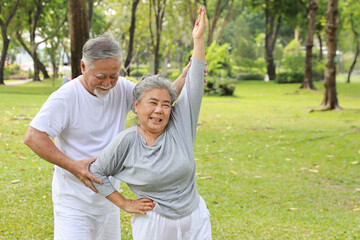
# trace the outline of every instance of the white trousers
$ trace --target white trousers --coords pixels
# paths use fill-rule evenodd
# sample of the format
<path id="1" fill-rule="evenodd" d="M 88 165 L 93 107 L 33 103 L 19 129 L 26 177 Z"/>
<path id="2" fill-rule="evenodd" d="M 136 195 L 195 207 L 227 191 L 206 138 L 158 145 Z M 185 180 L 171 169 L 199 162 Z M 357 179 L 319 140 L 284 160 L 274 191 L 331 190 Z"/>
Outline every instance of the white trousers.
<path id="1" fill-rule="evenodd" d="M 207 208 L 204 200 L 200 197 L 200 201 L 199 205 L 192 214 L 180 219 L 170 219 L 158 214 L 153 211 L 147 211 L 147 215 L 141 215 L 135 214 L 131 220 L 133 240 L 208 240 L 212 239 L 211 234 L 210 214 Z"/>
<path id="2" fill-rule="evenodd" d="M 118 208 L 113 209 L 118 209 L 110 213 L 102 215 L 95 215 L 57 205 L 54 204 L 54 240 L 121 240 L 120 217 L 120 212 Z"/>

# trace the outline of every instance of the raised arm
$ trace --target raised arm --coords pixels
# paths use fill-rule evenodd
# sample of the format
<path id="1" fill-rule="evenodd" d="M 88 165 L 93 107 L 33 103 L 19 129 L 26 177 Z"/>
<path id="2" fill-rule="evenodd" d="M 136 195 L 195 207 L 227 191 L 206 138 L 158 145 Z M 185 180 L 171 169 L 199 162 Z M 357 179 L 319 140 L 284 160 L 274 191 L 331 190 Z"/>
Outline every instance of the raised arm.
<path id="1" fill-rule="evenodd" d="M 200 60 L 205 61 L 205 55 L 204 36 L 206 26 L 205 15 L 205 9 L 204 7 L 200 7 L 199 11 L 199 15 L 194 27 L 192 34 L 194 45 L 193 53 L 192 57 L 197 59 Z"/>
<path id="2" fill-rule="evenodd" d="M 199 11 L 199 15 L 194 27 L 192 34 L 194 43 L 194 49 L 192 57 L 193 57 L 199 60 L 205 61 L 205 53 L 204 38 L 204 34 L 206 26 L 205 15 L 205 9 L 204 7 L 200 7 Z M 188 65 L 184 68 L 182 73 L 174 82 L 174 84 L 177 90 L 177 96 L 179 96 L 184 85 L 186 76 L 191 65 L 191 60 Z M 204 75 L 206 78 L 207 74 L 207 68 L 205 68 L 204 71 Z"/>

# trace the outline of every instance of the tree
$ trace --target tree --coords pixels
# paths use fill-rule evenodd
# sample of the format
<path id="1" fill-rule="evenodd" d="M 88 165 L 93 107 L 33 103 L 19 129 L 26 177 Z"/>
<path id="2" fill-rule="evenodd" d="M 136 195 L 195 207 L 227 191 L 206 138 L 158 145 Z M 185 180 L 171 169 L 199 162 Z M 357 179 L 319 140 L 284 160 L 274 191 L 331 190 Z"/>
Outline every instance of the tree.
<path id="1" fill-rule="evenodd" d="M 280 28 L 285 21 L 287 24 L 296 26 L 298 21 L 297 17 L 302 9 L 300 1 L 286 0 L 279 1 L 275 0 L 265 0 L 261 1 L 257 0 L 252 0 L 252 5 L 257 9 L 262 9 L 265 14 L 265 59 L 267 63 L 267 72 L 270 80 L 274 80 L 276 77 L 276 68 L 274 54 L 276 43 L 277 38 L 279 34 Z"/>
<path id="2" fill-rule="evenodd" d="M 75 78 L 81 75 L 81 71 L 80 64 L 82 56 L 82 48 L 85 43 L 89 38 L 89 31 L 87 13 L 86 4 L 85 0 L 68 0 L 68 9 L 69 29 L 71 44 L 71 60 L 72 78 Z"/>
<path id="3" fill-rule="evenodd" d="M 131 24 L 129 30 L 129 43 L 127 55 L 124 66 L 127 75 L 130 75 L 130 66 L 133 56 L 134 38 L 135 34 L 136 22 L 136 11 L 139 0 L 132 0 L 131 22 Z"/>
<path id="4" fill-rule="evenodd" d="M 43 39 L 37 42 L 36 41 L 37 34 L 41 27 L 45 27 L 45 22 L 43 18 L 46 13 L 48 3 L 40 0 L 35 0 L 32 2 L 22 2 L 22 6 L 21 11 L 22 13 L 18 20 L 17 24 L 16 37 L 19 42 L 23 47 L 28 54 L 32 57 L 34 66 L 34 72 L 33 81 L 40 81 L 39 73 L 42 72 L 45 78 L 50 78 L 46 69 L 39 59 L 37 52 L 37 49 L 40 44 L 44 43 L 47 39 Z M 22 31 L 24 28 L 29 30 L 29 34 L 30 40 L 28 44 L 24 39 Z"/>
<path id="5" fill-rule="evenodd" d="M 325 110 L 341 109 L 338 103 L 336 87 L 336 61 L 337 39 L 338 13 L 338 0 L 328 0 L 326 30 L 326 41 L 327 49 L 328 53 L 327 53 L 325 73 L 324 72 L 325 77 L 324 82 L 325 90 L 324 99 L 322 103 L 325 107 L 324 111 Z"/>
<path id="6" fill-rule="evenodd" d="M 239 13 L 241 8 L 240 1 L 236 0 L 218 0 L 214 1 L 202 0 L 195 0 L 192 5 L 191 0 L 187 0 L 187 4 L 189 12 L 191 25 L 192 24 L 193 27 L 197 18 L 198 3 L 204 4 L 206 11 L 206 15 L 208 19 L 208 27 L 207 46 L 210 46 L 214 40 L 215 30 L 218 23 L 221 19 L 222 22 L 220 30 L 216 39 L 219 44 L 220 42 L 226 27 L 230 21 L 235 16 Z"/>
<path id="7" fill-rule="evenodd" d="M 45 17 L 47 24 L 47 28 L 42 29 L 41 34 L 42 39 L 48 39 L 47 44 L 45 50 L 46 55 L 49 56 L 51 65 L 53 70 L 53 78 L 58 78 L 58 73 L 60 61 L 59 55 L 61 50 L 60 47 L 64 40 L 68 35 L 68 30 L 67 32 L 68 25 L 66 24 L 68 8 L 67 7 L 67 3 L 61 0 L 54 0 L 49 3 L 50 5 L 50 9 L 58 9 L 55 11 L 51 10 Z"/>
<path id="8" fill-rule="evenodd" d="M 282 16 L 281 15 L 277 16 L 271 8 L 271 0 L 266 0 L 265 5 L 265 10 L 264 8 L 265 14 L 265 59 L 267 63 L 267 72 L 270 80 L 275 80 L 276 76 L 276 67 L 275 65 L 273 53 L 275 49 L 275 45 L 276 41 L 279 31 L 282 20 Z"/>
<path id="9" fill-rule="evenodd" d="M 309 0 L 308 7 L 308 14 L 309 18 L 308 27 L 308 34 L 306 42 L 306 50 L 305 65 L 305 69 L 304 78 L 302 84 L 300 88 L 311 89 L 315 90 L 316 89 L 314 85 L 313 86 L 312 75 L 312 59 L 313 41 L 314 35 L 316 28 L 316 13 L 318 6 L 316 0 Z"/>
<path id="10" fill-rule="evenodd" d="M 354 57 L 348 72 L 347 83 L 350 83 L 351 74 L 355 68 L 357 61 L 357 59 L 360 53 L 360 22 L 357 16 L 359 15 L 360 11 L 360 2 L 356 0 L 346 0 L 348 1 L 343 1 L 341 6 L 338 6 L 342 9 L 342 13 L 340 19 L 340 26 L 341 37 L 341 41 L 345 43 L 341 45 L 345 45 L 347 50 L 354 52 Z M 348 43 L 353 42 L 353 45 Z M 349 34 L 350 31 L 353 34 Z"/>
<path id="11" fill-rule="evenodd" d="M 168 0 L 149 0 L 149 26 L 151 38 L 151 43 L 152 49 L 154 56 L 154 65 L 155 63 L 154 71 L 156 75 L 159 71 L 160 55 L 159 55 L 161 39 L 161 36 L 163 28 L 163 23 L 166 7 L 166 1 Z M 154 25 L 153 21 L 153 14 L 154 12 L 155 23 Z M 154 32 L 153 27 L 154 29 L 155 27 L 155 35 Z"/>
<path id="12" fill-rule="evenodd" d="M 18 7 L 19 3 L 20 0 L 18 0 L 13 4 L 15 5 L 10 5 L 10 0 L 8 4 L 10 6 L 6 8 L 2 8 L 4 7 L 6 2 L 1 3 L 0 6 L 0 14 L 1 14 L 0 18 L 0 22 L 1 32 L 3 41 L 3 46 L 1 54 L 0 63 L 0 84 L 3 85 L 4 83 L 4 70 L 5 62 L 8 50 L 10 44 L 10 40 L 8 37 L 7 33 L 7 29 L 10 23 L 10 22 L 14 16 Z M 6 13 L 10 13 L 7 15 L 6 17 Z"/>

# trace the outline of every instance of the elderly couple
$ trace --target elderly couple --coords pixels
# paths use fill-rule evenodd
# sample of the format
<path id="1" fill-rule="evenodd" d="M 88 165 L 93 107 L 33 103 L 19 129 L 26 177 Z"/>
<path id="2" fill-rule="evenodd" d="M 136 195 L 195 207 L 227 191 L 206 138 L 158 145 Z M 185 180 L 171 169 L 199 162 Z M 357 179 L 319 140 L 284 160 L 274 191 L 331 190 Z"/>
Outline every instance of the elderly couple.
<path id="1" fill-rule="evenodd" d="M 184 70 L 180 77 L 173 83 L 158 76 L 148 76 L 136 85 L 119 76 L 121 48 L 113 39 L 104 36 L 89 40 L 83 47 L 83 57 L 81 63 L 82 75 L 63 86 L 51 95 L 31 123 L 23 141 L 40 157 L 55 165 L 52 187 L 52 195 L 54 206 L 54 239 L 120 239 L 120 208 L 134 215 L 131 221 L 133 238 L 142 240 L 147 239 L 161 240 L 184 239 L 211 239 L 210 215 L 205 203 L 197 190 L 195 182 L 195 164 L 193 152 L 198 118 L 201 104 L 204 84 L 205 58 L 204 38 L 205 24 L 205 9 L 200 7 L 199 16 L 192 33 L 194 48 L 191 62 Z M 125 130 L 125 119 L 130 108 L 136 113 L 140 123 Z M 118 192 L 120 180 L 125 182 L 136 196 L 136 200 L 128 199 Z M 56 139 L 54 144 L 50 138 Z"/>

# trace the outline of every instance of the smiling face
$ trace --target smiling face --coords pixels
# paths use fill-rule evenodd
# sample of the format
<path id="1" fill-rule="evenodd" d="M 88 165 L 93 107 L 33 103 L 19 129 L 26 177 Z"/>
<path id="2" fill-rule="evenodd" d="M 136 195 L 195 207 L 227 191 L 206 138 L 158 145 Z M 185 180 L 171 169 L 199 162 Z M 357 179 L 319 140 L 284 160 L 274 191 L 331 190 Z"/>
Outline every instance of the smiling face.
<path id="1" fill-rule="evenodd" d="M 134 100 L 134 104 L 135 110 L 140 121 L 140 128 L 146 132 L 157 135 L 160 135 L 164 130 L 169 120 L 171 111 L 171 98 L 170 94 L 168 90 L 163 88 L 153 88 L 143 93 L 140 102 Z"/>
<path id="2" fill-rule="evenodd" d="M 98 60 L 93 63 L 93 67 L 85 66 L 85 62 L 81 61 L 81 68 L 83 76 L 81 82 L 87 91 L 93 95 L 100 97 L 105 97 L 109 93 L 111 88 L 115 86 L 119 76 L 120 65 L 120 61 L 115 58 L 106 58 L 108 59 Z"/>

